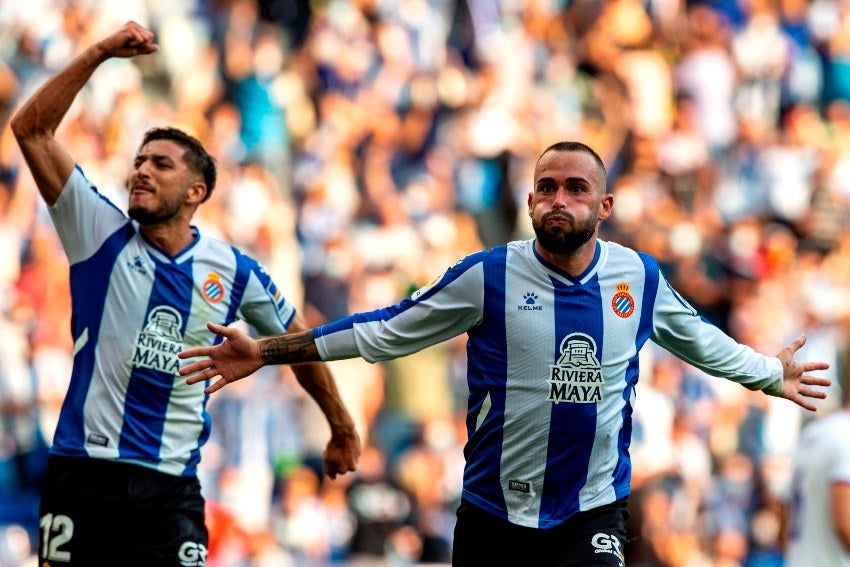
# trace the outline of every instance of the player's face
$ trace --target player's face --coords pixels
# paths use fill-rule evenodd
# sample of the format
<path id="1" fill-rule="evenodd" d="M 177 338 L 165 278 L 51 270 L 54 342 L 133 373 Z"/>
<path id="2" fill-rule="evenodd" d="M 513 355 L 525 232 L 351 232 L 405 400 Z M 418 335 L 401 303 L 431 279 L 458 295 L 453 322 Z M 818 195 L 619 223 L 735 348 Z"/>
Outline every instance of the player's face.
<path id="1" fill-rule="evenodd" d="M 184 148 L 170 140 L 154 140 L 140 148 L 133 162 L 133 168 L 129 178 L 129 200 L 128 215 L 143 225 L 161 224 L 177 216 L 183 208 L 190 191 L 196 190 L 201 176 L 189 168 L 183 158 Z"/>
<path id="2" fill-rule="evenodd" d="M 539 159 L 535 172 L 535 185 L 528 198 L 529 213 L 538 242 L 544 250 L 554 254 L 570 254 L 589 241 L 597 232 L 598 223 L 610 215 L 613 199 L 611 195 L 604 192 L 603 172 L 592 156 L 584 152 L 550 151 Z"/>

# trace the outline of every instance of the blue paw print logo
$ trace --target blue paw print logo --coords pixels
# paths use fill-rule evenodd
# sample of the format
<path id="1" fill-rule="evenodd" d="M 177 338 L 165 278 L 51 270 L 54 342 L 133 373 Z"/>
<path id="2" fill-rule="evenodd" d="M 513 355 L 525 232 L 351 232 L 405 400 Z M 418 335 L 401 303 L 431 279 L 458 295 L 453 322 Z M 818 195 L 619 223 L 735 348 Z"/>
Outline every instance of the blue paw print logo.
<path id="1" fill-rule="evenodd" d="M 137 255 L 132 262 L 127 262 L 127 266 L 132 269 L 143 275 L 146 275 L 144 264 L 142 260 L 141 256 Z"/>
<path id="2" fill-rule="evenodd" d="M 538 297 L 536 293 L 528 291 L 530 292 L 526 292 L 523 296 L 526 305 L 534 305 Z"/>

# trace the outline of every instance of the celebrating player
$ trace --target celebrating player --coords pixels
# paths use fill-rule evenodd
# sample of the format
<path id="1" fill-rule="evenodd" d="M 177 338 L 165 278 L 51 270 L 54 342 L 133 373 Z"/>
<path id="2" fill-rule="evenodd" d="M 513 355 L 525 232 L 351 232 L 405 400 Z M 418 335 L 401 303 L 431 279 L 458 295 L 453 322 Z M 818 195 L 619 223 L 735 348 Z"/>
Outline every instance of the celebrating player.
<path id="1" fill-rule="evenodd" d="M 217 339 L 203 326 L 210 318 L 224 325 L 242 318 L 266 335 L 304 328 L 292 304 L 283 297 L 261 264 L 231 246 L 203 235 L 189 223 L 198 206 L 209 198 L 217 181 L 215 164 L 198 140 L 175 128 L 156 128 L 146 132 L 133 162 L 128 184 L 130 219 L 101 195 L 54 134 L 77 94 L 100 64 L 111 58 L 150 54 L 158 50 L 150 31 L 133 22 L 91 46 L 45 83 L 14 116 L 11 126 L 56 227 L 71 264 L 72 324 L 75 352 L 72 375 L 51 450 L 48 476 L 41 503 L 40 565 L 82 565 L 203 566 L 209 536 L 204 521 L 204 503 L 196 474 L 201 448 L 211 431 L 202 390 L 188 386 L 178 374 L 177 352 L 184 348 L 212 344 Z M 324 411 L 333 433 L 325 451 L 325 470 L 330 477 L 354 470 L 360 449 L 358 437 L 326 365 L 319 363 L 294 368 L 297 379 Z"/>
<path id="2" fill-rule="evenodd" d="M 454 536 L 453 565 L 460 567 L 501 565 L 576 566 L 624 565 L 626 499 L 630 491 L 631 466 L 628 451 L 640 349 L 650 339 L 703 371 L 815 410 L 810 398 L 822 398 L 826 395 L 812 386 L 828 385 L 830 380 L 805 374 L 828 367 L 826 363 L 794 361 L 794 353 L 806 342 L 803 335 L 773 357 L 759 354 L 708 323 L 669 285 L 653 257 L 598 238 L 598 224 L 610 216 L 615 198 L 607 192 L 605 165 L 593 149 L 578 142 L 559 142 L 544 150 L 536 165 L 527 209 L 537 238 L 509 243 L 465 257 L 438 279 L 395 306 L 355 315 L 294 335 L 254 340 L 237 330 L 212 323 L 208 327 L 226 340 L 217 346 L 193 348 L 178 355 L 182 358 L 203 357 L 180 370 L 192 383 L 219 378 L 205 389 L 210 393 L 267 365 L 358 357 L 374 362 L 403 356 L 463 333 L 468 333 L 468 435 L 462 497 Z"/>

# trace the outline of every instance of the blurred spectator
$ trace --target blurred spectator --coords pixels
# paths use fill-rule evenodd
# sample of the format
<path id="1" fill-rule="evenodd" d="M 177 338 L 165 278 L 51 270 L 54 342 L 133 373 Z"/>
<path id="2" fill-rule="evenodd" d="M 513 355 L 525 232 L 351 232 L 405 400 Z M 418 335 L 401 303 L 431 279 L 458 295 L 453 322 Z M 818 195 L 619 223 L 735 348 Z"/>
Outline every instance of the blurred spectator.
<path id="1" fill-rule="evenodd" d="M 357 475 L 348 488 L 347 493 L 348 505 L 354 516 L 355 528 L 349 546 L 349 550 L 353 558 L 379 558 L 384 556 L 394 534 L 406 526 L 410 527 L 413 514 L 413 500 L 410 494 L 391 480 L 387 466 L 386 457 L 379 448 L 373 445 L 366 445 L 363 450 Z"/>

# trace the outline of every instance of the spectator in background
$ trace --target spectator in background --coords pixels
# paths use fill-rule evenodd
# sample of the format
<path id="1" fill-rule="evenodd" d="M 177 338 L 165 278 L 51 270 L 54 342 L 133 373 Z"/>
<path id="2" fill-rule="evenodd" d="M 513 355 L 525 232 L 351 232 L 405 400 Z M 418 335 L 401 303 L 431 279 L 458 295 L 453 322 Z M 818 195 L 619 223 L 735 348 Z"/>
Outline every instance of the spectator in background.
<path id="1" fill-rule="evenodd" d="M 791 498 L 788 504 L 788 541 L 786 559 L 786 567 L 806 567 L 814 565 L 850 566 L 850 445 L 847 441 L 850 436 L 850 368 L 845 366 L 842 370 L 843 405 L 829 416 L 812 421 L 802 430 L 794 461 L 794 472 Z"/>

